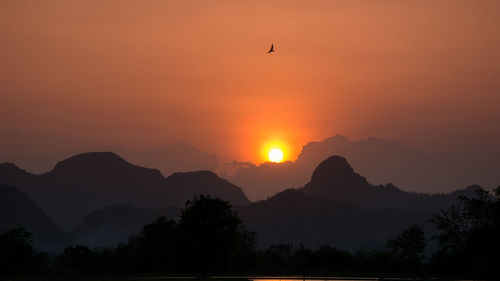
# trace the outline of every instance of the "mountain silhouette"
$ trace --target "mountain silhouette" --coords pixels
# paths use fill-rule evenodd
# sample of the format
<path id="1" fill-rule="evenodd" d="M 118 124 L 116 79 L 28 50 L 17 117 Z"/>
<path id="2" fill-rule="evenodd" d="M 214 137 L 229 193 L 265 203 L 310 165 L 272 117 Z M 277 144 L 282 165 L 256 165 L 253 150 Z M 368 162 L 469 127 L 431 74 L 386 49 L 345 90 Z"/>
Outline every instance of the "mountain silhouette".
<path id="1" fill-rule="evenodd" d="M 193 195 L 202 194 L 207 194 L 215 196 L 228 201 L 237 206 L 241 206 L 250 204 L 250 202 L 242 190 L 238 187 L 210 171 L 193 171 L 195 172 L 175 173 L 165 179 L 166 187 L 172 195 L 169 201 L 169 205 L 178 206 L 183 206 L 187 199 L 191 199 Z"/>
<path id="2" fill-rule="evenodd" d="M 131 162 L 144 167 L 153 167 L 161 171 L 164 177 L 176 172 L 183 172 L 203 170 L 216 170 L 218 165 L 218 160 L 215 154 L 209 153 L 201 150 L 189 144 L 181 142 L 151 150 L 133 150 L 117 147 L 108 147 L 104 150 L 110 151 L 122 156 Z"/>
<path id="3" fill-rule="evenodd" d="M 104 207 L 118 204 L 149 208 L 161 208 L 169 206 L 183 206 L 185 201 L 198 194 L 207 194 L 225 199 L 235 205 L 242 205 L 250 203 L 240 188 L 230 183 L 211 172 L 207 171 L 182 173 L 174 174 L 166 178 L 157 170 L 133 165 L 114 153 L 106 152 L 91 152 L 77 155 L 57 163 L 53 170 L 41 175 L 32 175 L 10 164 L 1 165 L 6 169 L 0 169 L 0 183 L 10 184 L 18 187 L 31 196 L 57 223 L 68 229 L 74 228 L 83 218 L 85 214 Z"/>
<path id="4" fill-rule="evenodd" d="M 338 155 L 334 155 L 323 161 L 313 172 L 310 182 L 305 185 L 302 189 L 305 193 L 323 196 L 331 201 L 348 203 L 359 207 L 371 209 L 378 209 L 391 207 L 395 207 L 408 210 L 420 210 L 437 211 L 453 204 L 460 195 L 469 196 L 474 196 L 476 190 L 481 188 L 479 185 L 471 186 L 465 189 L 456 191 L 449 194 L 425 194 L 409 192 L 404 191 L 391 184 L 381 185 L 372 185 L 362 176 L 355 172 L 346 159 Z"/>
<path id="5" fill-rule="evenodd" d="M 50 251 L 62 248 L 67 241 L 68 236 L 45 214 L 41 208 L 22 191 L 14 187 L 0 184 L 0 233 L 13 228 L 21 227 L 33 234 L 35 246 L 41 249 Z"/>

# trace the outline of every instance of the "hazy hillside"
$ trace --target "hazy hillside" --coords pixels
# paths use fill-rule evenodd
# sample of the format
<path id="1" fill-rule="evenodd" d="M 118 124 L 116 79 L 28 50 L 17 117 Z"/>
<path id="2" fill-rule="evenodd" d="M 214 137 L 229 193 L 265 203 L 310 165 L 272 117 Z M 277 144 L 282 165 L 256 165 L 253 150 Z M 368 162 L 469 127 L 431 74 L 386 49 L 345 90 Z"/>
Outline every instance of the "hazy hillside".
<path id="1" fill-rule="evenodd" d="M 340 249 L 354 251 L 364 248 L 380 248 L 392 236 L 405 227 L 412 224 L 421 224 L 427 227 L 427 220 L 431 217 L 431 213 L 426 211 L 415 212 L 392 208 L 388 208 L 375 211 L 367 210 L 347 204 L 335 203 L 321 196 L 309 195 L 299 190 L 288 189 L 266 200 L 255 203 L 247 207 L 238 209 L 238 212 L 249 229 L 257 233 L 259 246 L 264 247 L 268 245 L 280 243 L 303 244 L 309 247 L 315 247 L 326 244 L 333 245 Z"/>
<path id="2" fill-rule="evenodd" d="M 177 219 L 180 210 L 177 206 L 163 209 L 148 209 L 122 205 L 120 206 L 110 206 L 97 210 L 86 215 L 82 223 L 78 225 L 72 234 L 72 238 L 71 242 L 75 244 L 87 245 L 93 247 L 115 246 L 117 243 L 126 241 L 130 235 L 139 233 L 143 225 L 153 222 L 160 216 L 164 216 L 169 219 Z"/>
<path id="3" fill-rule="evenodd" d="M 34 243 L 38 248 L 49 251 L 59 249 L 68 241 L 68 236 L 44 213 L 40 207 L 23 192 L 16 188 L 0 184 L 0 233 L 12 228 L 21 227 L 32 233 L 34 238 Z"/>

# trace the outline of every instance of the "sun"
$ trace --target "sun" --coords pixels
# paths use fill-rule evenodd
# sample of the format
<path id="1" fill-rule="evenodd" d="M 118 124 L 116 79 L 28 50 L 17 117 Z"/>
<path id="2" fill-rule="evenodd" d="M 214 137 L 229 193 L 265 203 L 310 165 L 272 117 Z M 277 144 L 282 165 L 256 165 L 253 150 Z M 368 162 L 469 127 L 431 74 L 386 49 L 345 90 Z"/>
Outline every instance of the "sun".
<path id="1" fill-rule="evenodd" d="M 276 148 L 269 150 L 269 152 L 268 157 L 271 162 L 279 163 L 280 162 L 283 160 L 283 153 L 280 149 Z"/>

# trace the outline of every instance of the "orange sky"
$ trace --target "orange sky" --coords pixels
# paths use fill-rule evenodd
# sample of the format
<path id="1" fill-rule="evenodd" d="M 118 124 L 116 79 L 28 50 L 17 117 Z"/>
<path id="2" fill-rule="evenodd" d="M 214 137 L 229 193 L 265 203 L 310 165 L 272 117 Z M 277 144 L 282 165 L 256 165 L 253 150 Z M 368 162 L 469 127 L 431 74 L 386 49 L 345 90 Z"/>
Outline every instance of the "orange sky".
<path id="1" fill-rule="evenodd" d="M 185 141 L 205 150 L 216 153 L 223 161 L 240 160 L 262 161 L 260 147 L 266 142 L 276 139 L 289 147 L 288 160 L 293 160 L 304 143 L 341 133 L 353 138 L 375 136 L 430 149 L 470 150 L 497 147 L 500 143 L 500 1 L 145 1 L 34 1 L 6 0 L 0 2 L 0 132 L 2 136 L 0 153 L 10 153 L 14 150 L 51 150 L 116 145 L 137 149 L 157 147 L 179 141 Z M 272 42 L 278 51 L 268 56 L 266 52 Z"/>

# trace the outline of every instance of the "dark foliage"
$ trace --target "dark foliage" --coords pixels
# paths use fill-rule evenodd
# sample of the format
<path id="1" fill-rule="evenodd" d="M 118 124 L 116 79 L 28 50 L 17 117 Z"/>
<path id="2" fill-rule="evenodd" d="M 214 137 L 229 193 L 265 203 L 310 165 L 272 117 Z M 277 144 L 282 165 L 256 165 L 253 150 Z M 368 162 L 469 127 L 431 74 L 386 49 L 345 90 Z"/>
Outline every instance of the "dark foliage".
<path id="1" fill-rule="evenodd" d="M 139 235 L 134 235 L 129 238 L 127 243 L 122 243 L 117 246 L 116 253 L 119 259 L 118 263 L 132 272 L 146 272 L 161 269 L 170 271 L 174 270 L 176 264 L 177 256 L 179 252 L 178 243 L 177 225 L 173 220 L 168 220 L 164 217 L 160 217 L 153 223 L 145 225 Z"/>
<path id="2" fill-rule="evenodd" d="M 250 251 L 254 248 L 255 242 L 254 234 L 246 230 L 237 214 L 232 209 L 231 205 L 226 201 L 208 196 L 200 195 L 191 200 L 187 201 L 185 208 L 181 213 L 179 225 L 179 241 L 182 248 L 181 257 L 185 262 L 185 264 L 192 264 L 193 268 L 188 268 L 205 275 L 209 272 L 229 272 L 237 268 L 246 258 Z"/>
<path id="3" fill-rule="evenodd" d="M 457 204 L 435 215 L 432 220 L 439 232 L 434 238 L 438 241 L 439 247 L 438 251 L 432 257 L 431 265 L 434 272 L 445 274 L 461 276 L 482 277 L 489 277 L 500 276 L 500 270 L 497 263 L 500 250 L 500 186 L 495 191 L 495 198 L 492 198 L 486 191 L 480 190 L 477 191 L 477 196 L 472 198 L 464 197 L 460 197 Z"/>
<path id="4" fill-rule="evenodd" d="M 401 231 L 398 235 L 387 242 L 387 247 L 390 251 L 393 260 L 398 263 L 395 267 L 404 272 L 408 272 L 416 274 L 422 273 L 422 262 L 424 257 L 423 254 L 426 244 L 425 234 L 422 227 L 418 225 L 413 225 L 408 228 Z"/>
<path id="5" fill-rule="evenodd" d="M 39 252 L 34 249 L 32 244 L 33 242 L 31 233 L 27 232 L 22 228 L 15 228 L 0 234 L 0 277 L 16 274 L 39 272 L 44 270 L 47 268 L 49 259 L 48 254 L 44 252 Z"/>

